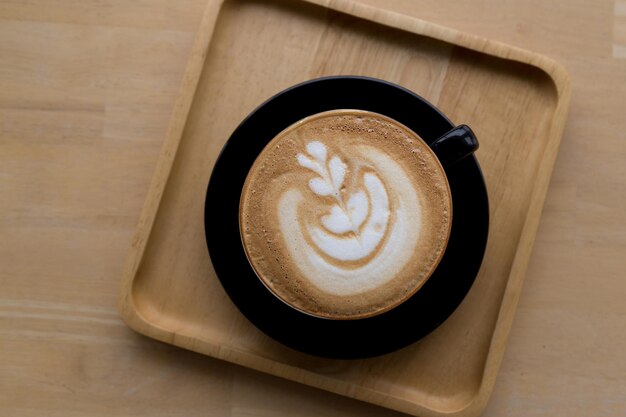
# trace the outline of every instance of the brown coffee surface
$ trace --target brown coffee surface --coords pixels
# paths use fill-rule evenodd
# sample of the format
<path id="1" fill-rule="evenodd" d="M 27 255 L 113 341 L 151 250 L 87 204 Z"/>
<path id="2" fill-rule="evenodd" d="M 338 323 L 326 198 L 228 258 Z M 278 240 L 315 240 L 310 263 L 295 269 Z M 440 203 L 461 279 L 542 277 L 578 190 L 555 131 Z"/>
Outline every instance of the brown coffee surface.
<path id="1" fill-rule="evenodd" d="M 242 191 L 239 216 L 242 241 L 249 261 L 261 281 L 280 299 L 302 312 L 331 319 L 352 319 L 368 317 L 387 311 L 409 298 L 424 284 L 443 256 L 450 232 L 452 212 L 450 190 L 444 171 L 435 155 L 424 141 L 403 125 L 383 115 L 359 110 L 333 110 L 308 117 L 282 131 L 265 147 L 251 168 Z"/>

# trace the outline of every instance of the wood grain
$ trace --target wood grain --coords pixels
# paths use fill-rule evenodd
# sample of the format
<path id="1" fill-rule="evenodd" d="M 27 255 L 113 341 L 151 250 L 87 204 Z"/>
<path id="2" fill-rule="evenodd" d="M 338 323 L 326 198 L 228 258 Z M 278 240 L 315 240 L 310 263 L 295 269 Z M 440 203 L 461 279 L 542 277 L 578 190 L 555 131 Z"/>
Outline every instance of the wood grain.
<path id="1" fill-rule="evenodd" d="M 115 310 L 118 283 L 184 70 L 205 1 L 166 2 L 70 1 L 0 2 L 0 204 L 0 414 L 8 416 L 49 415 L 323 415 L 334 416 L 391 415 L 389 411 L 257 373 L 139 337 L 122 325 Z M 496 1 L 366 0 L 375 5 L 547 54 L 565 64 L 573 80 L 573 101 L 503 365 L 485 415 L 530 416 L 622 416 L 626 405 L 626 357 L 624 351 L 626 247 L 625 123 L 622 110 L 626 104 L 626 61 L 613 54 L 614 1 Z"/>

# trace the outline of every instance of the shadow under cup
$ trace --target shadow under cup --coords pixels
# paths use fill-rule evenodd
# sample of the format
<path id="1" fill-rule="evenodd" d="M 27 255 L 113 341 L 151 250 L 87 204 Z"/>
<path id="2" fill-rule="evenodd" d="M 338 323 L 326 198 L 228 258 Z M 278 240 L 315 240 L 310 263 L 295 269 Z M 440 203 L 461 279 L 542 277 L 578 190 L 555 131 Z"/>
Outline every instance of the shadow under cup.
<path id="1" fill-rule="evenodd" d="M 363 358 L 391 352 L 418 340 L 439 326 L 459 305 L 471 287 L 481 264 L 487 240 L 488 224 L 488 205 L 486 188 L 479 165 L 472 153 L 478 146 L 470 129 L 462 125 L 457 128 L 433 106 L 417 95 L 397 85 L 373 78 L 340 76 L 312 80 L 283 91 L 258 107 L 236 129 L 224 147 L 214 167 L 207 191 L 205 209 L 205 233 L 210 256 L 217 275 L 227 293 L 238 308 L 255 326 L 279 342 L 306 353 L 333 358 Z M 241 192 L 248 173 L 258 155 L 271 140 L 287 127 L 298 121 L 314 114 L 337 109 L 365 110 L 381 114 L 399 122 L 415 132 L 434 150 L 443 165 L 451 191 L 453 212 L 451 232 L 445 252 L 438 266 L 423 286 L 403 303 L 388 311 L 371 317 L 349 320 L 330 320 L 301 312 L 277 298 L 258 278 L 247 258 L 241 239 L 239 227 L 239 208 Z"/>

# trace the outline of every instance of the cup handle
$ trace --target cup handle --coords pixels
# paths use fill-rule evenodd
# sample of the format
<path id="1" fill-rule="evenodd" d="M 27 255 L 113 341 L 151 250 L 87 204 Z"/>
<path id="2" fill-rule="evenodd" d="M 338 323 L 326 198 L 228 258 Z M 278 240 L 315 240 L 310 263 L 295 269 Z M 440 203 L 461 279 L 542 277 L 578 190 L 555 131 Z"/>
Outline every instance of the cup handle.
<path id="1" fill-rule="evenodd" d="M 465 125 L 459 125 L 446 133 L 429 145 L 437 156 L 444 168 L 452 165 L 475 152 L 479 147 L 478 141 L 469 126 Z"/>

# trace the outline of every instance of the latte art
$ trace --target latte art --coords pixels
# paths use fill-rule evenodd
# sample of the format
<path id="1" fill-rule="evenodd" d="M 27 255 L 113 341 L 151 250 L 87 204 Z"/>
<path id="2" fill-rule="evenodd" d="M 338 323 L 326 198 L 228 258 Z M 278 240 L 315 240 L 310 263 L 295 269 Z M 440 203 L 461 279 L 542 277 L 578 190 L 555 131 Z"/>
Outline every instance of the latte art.
<path id="1" fill-rule="evenodd" d="M 240 210 L 240 224 L 243 244 L 250 262 L 262 282 L 277 296 L 294 307 L 307 313 L 329 318 L 361 318 L 386 311 L 412 295 L 426 280 L 442 256 L 450 229 L 451 212 L 449 191 L 445 175 L 436 158 L 424 142 L 411 131 L 396 122 L 375 113 L 345 110 L 322 113 L 295 124 L 278 135 L 257 158 L 244 185 Z"/>
<path id="2" fill-rule="evenodd" d="M 336 202 L 331 208 L 329 213 L 321 218 L 321 222 L 326 230 L 331 234 L 317 227 L 310 227 L 309 231 L 316 246 L 329 256 L 339 260 L 358 260 L 367 256 L 377 247 L 384 236 L 388 226 L 389 216 L 389 199 L 384 186 L 378 176 L 373 173 L 363 173 L 363 183 L 366 190 L 360 189 L 350 195 L 345 202 L 341 190 L 344 185 L 346 166 L 336 155 L 326 164 L 327 149 L 325 145 L 316 141 L 307 143 L 307 151 L 313 156 L 314 160 L 302 154 L 298 154 L 297 158 L 300 165 L 309 169 L 320 176 L 309 180 L 309 187 L 316 194 L 320 196 L 333 196 Z M 349 235 L 343 237 L 338 235 Z"/>
<path id="3" fill-rule="evenodd" d="M 419 221 L 408 222 L 402 208 L 410 207 L 419 212 L 419 205 L 415 193 L 411 188 L 409 179 L 400 166 L 384 153 L 365 145 L 358 146 L 352 150 L 356 165 L 362 167 L 350 169 L 353 178 L 346 178 L 347 165 L 336 155 L 328 158 L 327 148 L 322 142 L 312 141 L 305 146 L 309 156 L 299 153 L 297 159 L 300 165 L 312 171 L 313 177 L 308 182 L 309 192 L 297 183 L 281 195 L 278 205 L 280 228 L 288 238 L 285 245 L 300 271 L 317 287 L 329 293 L 343 296 L 359 294 L 375 288 L 390 280 L 403 268 L 408 256 L 414 250 L 419 232 Z M 390 183 L 398 183 L 403 186 L 394 192 L 395 207 L 391 207 L 389 192 L 380 176 L 387 174 Z M 315 203 L 315 214 L 312 218 L 302 215 L 298 216 L 298 205 L 304 203 L 311 209 Z M 417 213 L 413 213 L 413 220 L 417 219 Z"/>

